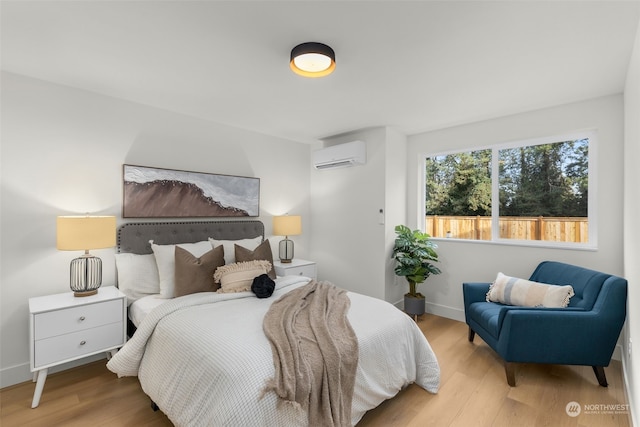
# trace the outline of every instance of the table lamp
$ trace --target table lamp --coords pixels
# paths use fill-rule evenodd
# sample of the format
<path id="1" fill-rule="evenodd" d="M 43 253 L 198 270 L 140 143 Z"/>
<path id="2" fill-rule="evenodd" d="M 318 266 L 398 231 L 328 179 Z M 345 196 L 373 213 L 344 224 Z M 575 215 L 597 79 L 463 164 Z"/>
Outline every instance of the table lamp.
<path id="1" fill-rule="evenodd" d="M 301 220 L 301 216 L 297 215 L 287 215 L 283 216 L 273 216 L 273 235 L 285 236 L 285 239 L 281 240 L 279 244 L 279 258 L 282 263 L 291 263 L 294 255 L 294 242 L 287 237 L 289 236 L 296 235 L 300 235 L 302 231 Z"/>
<path id="2" fill-rule="evenodd" d="M 93 295 L 97 293 L 102 281 L 102 263 L 101 259 L 90 254 L 88 250 L 114 247 L 116 242 L 116 216 L 58 216 L 57 221 L 57 249 L 69 251 L 84 250 L 85 252 L 82 256 L 71 261 L 70 272 L 70 287 L 76 297 Z"/>

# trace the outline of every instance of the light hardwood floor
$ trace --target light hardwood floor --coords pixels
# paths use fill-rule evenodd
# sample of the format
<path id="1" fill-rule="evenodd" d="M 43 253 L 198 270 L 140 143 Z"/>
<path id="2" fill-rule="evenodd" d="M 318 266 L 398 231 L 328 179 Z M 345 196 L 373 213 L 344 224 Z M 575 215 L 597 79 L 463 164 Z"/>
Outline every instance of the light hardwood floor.
<path id="1" fill-rule="evenodd" d="M 605 405 L 625 404 L 620 363 L 615 361 L 605 370 L 609 384 L 608 388 L 599 387 L 591 367 L 544 365 L 516 365 L 517 386 L 513 388 L 507 386 L 502 361 L 477 335 L 474 343 L 468 343 L 466 324 L 427 314 L 418 319 L 418 324 L 428 339 L 438 358 L 441 368 L 441 388 L 437 395 L 433 395 L 412 384 L 396 396 L 365 415 L 357 427 L 384 426 L 459 426 L 463 427 L 558 426 L 590 427 L 629 426 L 629 414 L 622 406 L 620 413 L 611 413 Z M 28 382 L 0 390 L 0 423 L 1 427 L 20 426 L 171 426 L 170 422 L 160 411 L 152 412 L 148 398 L 144 395 L 136 378 L 118 378 L 106 369 L 104 361 L 99 361 L 84 366 L 48 376 L 39 408 L 30 409 L 35 384 Z M 567 404 L 574 401 L 591 409 L 590 413 L 583 411 L 576 417 L 569 417 L 565 410 Z"/>

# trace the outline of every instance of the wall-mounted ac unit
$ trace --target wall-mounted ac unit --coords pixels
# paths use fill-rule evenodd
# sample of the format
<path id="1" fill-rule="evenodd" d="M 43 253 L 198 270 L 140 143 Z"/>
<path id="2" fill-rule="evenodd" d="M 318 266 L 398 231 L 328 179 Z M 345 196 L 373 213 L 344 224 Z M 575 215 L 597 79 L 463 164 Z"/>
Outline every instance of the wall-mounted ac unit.
<path id="1" fill-rule="evenodd" d="M 345 167 L 364 164 L 366 163 L 366 146 L 364 142 L 360 140 L 332 146 L 314 151 L 312 157 L 314 167 L 320 170 L 334 168 Z"/>

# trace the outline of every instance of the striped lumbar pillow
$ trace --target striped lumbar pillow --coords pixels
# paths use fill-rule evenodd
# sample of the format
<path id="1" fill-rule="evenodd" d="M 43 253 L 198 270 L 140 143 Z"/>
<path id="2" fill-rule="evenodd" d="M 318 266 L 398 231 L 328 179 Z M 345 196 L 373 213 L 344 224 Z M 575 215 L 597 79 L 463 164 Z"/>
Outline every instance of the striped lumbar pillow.
<path id="1" fill-rule="evenodd" d="M 498 302 L 509 305 L 514 305 L 532 307 L 550 307 L 563 308 L 568 306 L 570 299 L 575 293 L 571 285 L 566 285 L 562 286 L 546 284 L 508 276 L 498 272 L 496 280 L 492 283 L 486 295 L 486 301 L 491 302 Z"/>

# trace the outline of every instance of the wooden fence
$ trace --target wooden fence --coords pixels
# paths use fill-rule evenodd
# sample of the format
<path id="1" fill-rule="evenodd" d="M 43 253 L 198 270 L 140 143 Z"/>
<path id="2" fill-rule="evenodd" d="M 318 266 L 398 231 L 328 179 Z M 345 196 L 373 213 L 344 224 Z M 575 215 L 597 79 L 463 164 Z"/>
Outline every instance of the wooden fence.
<path id="1" fill-rule="evenodd" d="M 588 243 L 588 220 L 584 217 L 539 217 L 499 217 L 499 237 L 506 239 L 554 241 L 559 242 L 569 242 Z M 437 216 L 426 216 L 426 232 L 434 237 L 480 240 L 491 240 L 492 230 L 492 224 L 491 217 L 483 216 Z"/>

